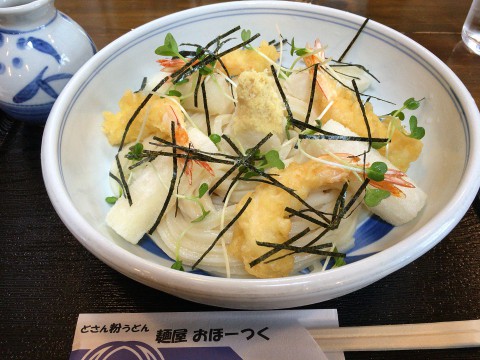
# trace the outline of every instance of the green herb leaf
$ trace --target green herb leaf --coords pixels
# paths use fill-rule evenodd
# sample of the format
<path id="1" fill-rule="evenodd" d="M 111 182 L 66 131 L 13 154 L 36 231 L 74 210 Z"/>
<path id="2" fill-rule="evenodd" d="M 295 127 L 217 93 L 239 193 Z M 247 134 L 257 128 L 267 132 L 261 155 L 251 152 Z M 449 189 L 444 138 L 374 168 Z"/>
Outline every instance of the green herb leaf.
<path id="1" fill-rule="evenodd" d="M 378 205 L 383 200 L 387 198 L 391 195 L 389 191 L 379 189 L 375 189 L 367 188 L 365 194 L 365 196 L 364 200 L 366 205 L 370 207 L 373 207 Z"/>
<path id="2" fill-rule="evenodd" d="M 372 148 L 377 149 L 377 150 L 382 148 L 382 147 L 386 146 L 388 142 L 372 142 Z"/>
<path id="3" fill-rule="evenodd" d="M 222 139 L 220 135 L 216 134 L 211 134 L 209 137 L 210 139 L 214 144 L 218 144 L 221 140 Z"/>
<path id="4" fill-rule="evenodd" d="M 269 150 L 265 155 L 266 166 L 264 167 L 273 168 L 284 169 L 285 165 L 280 158 L 278 151 L 274 150 Z"/>
<path id="5" fill-rule="evenodd" d="M 418 127 L 417 124 L 417 119 L 415 116 L 411 116 L 409 120 L 410 129 L 410 133 L 409 137 L 420 140 L 421 139 L 425 136 L 425 129 L 422 127 Z"/>
<path id="6" fill-rule="evenodd" d="M 394 111 L 396 110 L 392 111 L 389 115 L 399 118 L 400 120 L 404 120 L 405 118 L 405 116 L 403 112 L 401 111 Z"/>
<path id="7" fill-rule="evenodd" d="M 166 94 L 167 96 L 171 96 L 180 97 L 182 96 L 182 93 L 176 90 L 169 90 Z"/>
<path id="8" fill-rule="evenodd" d="M 307 50 L 309 49 L 304 48 L 300 48 L 296 50 L 295 53 L 298 56 L 303 56 L 308 54 L 312 51 Z"/>
<path id="9" fill-rule="evenodd" d="M 207 192 L 209 187 L 207 183 L 202 183 L 199 188 L 199 193 L 198 197 L 199 199 L 203 197 L 203 195 Z"/>
<path id="10" fill-rule="evenodd" d="M 171 268 L 175 270 L 184 271 L 182 260 L 177 260 L 172 264 Z"/>
<path id="11" fill-rule="evenodd" d="M 404 107 L 407 109 L 411 110 L 415 110 L 419 108 L 421 100 L 416 100 L 413 98 L 408 98 L 404 103 Z"/>
<path id="12" fill-rule="evenodd" d="M 387 171 L 388 169 L 387 165 L 383 162 L 374 162 L 370 167 L 366 169 L 366 174 L 369 179 L 376 181 L 383 181 L 384 179 L 384 175 Z"/>
<path id="13" fill-rule="evenodd" d="M 165 38 L 164 43 L 164 45 L 158 47 L 155 51 L 156 55 L 166 56 L 177 57 L 180 55 L 178 50 L 178 46 L 176 41 L 171 33 L 168 33 Z"/>
<path id="14" fill-rule="evenodd" d="M 251 37 L 251 31 L 249 30 L 243 29 L 241 32 L 241 38 L 243 42 L 248 41 Z"/>
<path id="15" fill-rule="evenodd" d="M 293 56 L 295 53 L 295 55 L 300 57 L 308 54 L 312 51 L 306 48 L 297 48 L 295 47 L 294 38 L 292 38 L 291 45 L 290 55 Z"/>
<path id="16" fill-rule="evenodd" d="M 294 54 L 295 49 L 294 38 L 292 38 L 291 45 L 290 55 L 293 56 Z"/>
<path id="17" fill-rule="evenodd" d="M 176 85 L 179 85 L 184 84 L 189 82 L 189 79 L 187 78 L 183 78 L 185 79 L 182 79 L 178 81 L 175 82 Z"/>
<path id="18" fill-rule="evenodd" d="M 144 148 L 142 143 L 136 143 L 136 144 L 130 147 L 129 149 L 130 151 L 126 154 L 126 158 L 130 160 L 137 160 L 137 161 L 142 159 L 142 155 L 143 151 Z"/>
<path id="19" fill-rule="evenodd" d="M 212 74 L 214 70 L 213 67 L 214 66 L 209 66 L 207 65 L 199 69 L 199 73 L 203 76 L 206 76 Z"/>
<path id="20" fill-rule="evenodd" d="M 342 266 L 347 265 L 347 264 L 344 259 L 344 257 L 342 257 L 338 256 L 333 259 L 335 259 L 334 266 L 333 264 L 332 268 L 337 268 Z M 333 252 L 338 252 L 337 248 L 335 246 Z"/>
<path id="21" fill-rule="evenodd" d="M 191 221 L 191 223 L 197 223 L 202 221 L 207 217 L 205 216 L 209 215 L 210 211 L 205 211 L 202 207 L 202 215 L 201 215 L 197 218 Z"/>
<path id="22" fill-rule="evenodd" d="M 105 200 L 107 203 L 112 205 L 115 204 L 118 199 L 118 197 L 114 196 L 109 196 L 105 198 Z"/>

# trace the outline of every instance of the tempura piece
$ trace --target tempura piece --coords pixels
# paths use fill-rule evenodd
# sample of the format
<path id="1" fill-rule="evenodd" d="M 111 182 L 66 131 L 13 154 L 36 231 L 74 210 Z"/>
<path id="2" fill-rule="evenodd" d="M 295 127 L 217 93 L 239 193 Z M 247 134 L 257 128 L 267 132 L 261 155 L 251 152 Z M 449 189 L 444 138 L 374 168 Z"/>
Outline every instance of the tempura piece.
<path id="1" fill-rule="evenodd" d="M 153 96 L 145 107 L 141 110 L 139 114 L 135 119 L 128 131 L 125 139 L 125 143 L 131 143 L 136 141 L 141 130 L 142 134 L 140 141 L 149 136 L 154 135 L 164 138 L 170 138 L 172 120 L 178 120 L 181 126 L 184 127 L 184 118 L 177 104 L 167 98 L 162 98 L 157 96 Z M 130 90 L 127 90 L 119 102 L 119 106 L 120 110 L 116 113 L 108 112 L 104 112 L 103 130 L 111 145 L 116 145 L 120 144 L 127 123 L 135 111 L 146 97 L 140 93 L 134 93 Z"/>
<path id="2" fill-rule="evenodd" d="M 267 41 L 262 41 L 257 50 L 266 56 L 264 57 L 251 49 L 239 49 L 229 53 L 222 57 L 221 59 L 231 76 L 235 76 L 245 71 L 253 70 L 259 72 L 269 68 L 272 61 L 272 63 L 277 61 L 279 57 L 279 53 L 273 45 L 268 45 Z"/>
<path id="3" fill-rule="evenodd" d="M 235 222 L 233 238 L 229 248 L 229 253 L 244 262 L 246 271 L 256 277 L 267 278 L 281 277 L 289 275 L 293 268 L 294 262 L 294 257 L 290 256 L 268 263 L 263 262 L 251 267 L 250 263 L 270 250 L 257 245 L 256 241 L 280 244 L 288 240 L 292 222 L 285 211 L 286 206 L 298 210 L 302 207 L 300 202 L 284 190 L 276 186 L 267 184 L 258 184 L 253 193 L 248 194 L 237 204 L 237 210 L 243 206 L 248 197 L 252 197 L 252 201 L 240 218 Z M 303 199 L 307 198 L 310 192 L 323 186 L 337 188 L 346 180 L 350 172 L 341 168 L 333 167 L 314 161 L 309 161 L 303 164 L 293 163 L 283 170 L 278 171 L 276 179 L 285 186 L 293 189 Z M 270 259 L 288 254 L 287 250 L 282 250 L 273 255 Z"/>

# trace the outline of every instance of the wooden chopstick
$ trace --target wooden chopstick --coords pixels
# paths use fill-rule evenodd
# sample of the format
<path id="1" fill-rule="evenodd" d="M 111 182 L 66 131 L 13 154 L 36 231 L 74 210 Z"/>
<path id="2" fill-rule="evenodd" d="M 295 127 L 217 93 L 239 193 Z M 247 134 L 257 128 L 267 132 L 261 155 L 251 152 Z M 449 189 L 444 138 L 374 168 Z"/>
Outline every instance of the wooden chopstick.
<path id="1" fill-rule="evenodd" d="M 431 323 L 375 326 L 345 327 L 322 329 L 307 329 L 323 351 L 373 351 L 427 349 L 437 349 L 471 347 L 480 346 L 480 320 L 461 321 Z"/>

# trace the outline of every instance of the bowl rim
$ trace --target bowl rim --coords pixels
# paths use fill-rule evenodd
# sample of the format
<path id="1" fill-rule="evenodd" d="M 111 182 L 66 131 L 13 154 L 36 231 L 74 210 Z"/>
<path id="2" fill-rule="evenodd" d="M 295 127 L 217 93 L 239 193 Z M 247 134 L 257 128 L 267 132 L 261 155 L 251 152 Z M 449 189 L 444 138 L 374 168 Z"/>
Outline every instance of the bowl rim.
<path id="1" fill-rule="evenodd" d="M 123 44 L 142 37 L 161 23 L 172 22 L 204 14 L 209 11 L 268 8 L 272 9 L 313 11 L 328 16 L 335 15 L 362 24 L 365 18 L 345 11 L 306 3 L 262 1 L 237 1 L 207 5 L 182 11 L 148 22 L 113 41 L 91 58 L 74 76 L 63 90 L 53 107 L 46 125 L 42 142 L 41 158 L 43 175 L 48 194 L 55 209 L 64 223 L 81 244 L 102 261 L 118 271 L 142 283 L 181 297 L 177 290 L 189 290 L 210 297 L 222 295 L 231 290 L 243 290 L 246 297 L 256 295 L 255 302 L 272 302 L 272 295 L 277 295 L 281 285 L 283 292 L 293 287 L 292 298 L 305 298 L 305 290 L 314 295 L 319 291 L 323 293 L 338 293 L 339 284 L 345 285 L 341 295 L 357 289 L 354 283 L 368 279 L 369 283 L 376 281 L 421 256 L 445 237 L 463 217 L 473 200 L 480 185 L 480 130 L 473 122 L 480 123 L 480 114 L 472 97 L 464 85 L 446 65 L 427 49 L 395 30 L 372 20 L 368 26 L 385 32 L 405 47 L 416 53 L 443 76 L 466 111 L 464 131 L 469 131 L 469 141 L 466 145 L 467 155 L 464 174 L 452 198 L 442 210 L 428 220 L 426 224 L 396 244 L 366 259 L 330 271 L 272 279 L 230 279 L 177 271 L 139 257 L 114 243 L 99 233 L 83 218 L 71 202 L 61 176 L 58 137 L 63 125 L 64 114 L 69 103 L 90 73 L 105 60 L 121 48 Z M 379 263 L 377 267 L 368 266 L 373 261 Z M 413 246 L 417 251 L 411 252 Z"/>

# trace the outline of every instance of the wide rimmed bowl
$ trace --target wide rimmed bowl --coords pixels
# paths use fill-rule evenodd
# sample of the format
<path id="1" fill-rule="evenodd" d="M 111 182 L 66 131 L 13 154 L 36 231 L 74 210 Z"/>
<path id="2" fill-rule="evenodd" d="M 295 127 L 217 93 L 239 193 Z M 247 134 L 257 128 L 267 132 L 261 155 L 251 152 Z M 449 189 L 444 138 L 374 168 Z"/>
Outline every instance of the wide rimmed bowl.
<path id="1" fill-rule="evenodd" d="M 172 262 L 145 247 L 132 245 L 115 236 L 106 226 L 104 220 L 109 207 L 103 200 L 110 192 L 107 173 L 116 150 L 109 145 L 101 130 L 102 111 L 116 109 L 118 100 L 126 89 L 137 89 L 143 77 L 158 70 L 154 49 L 163 43 L 166 33 L 173 32 L 178 42 L 205 43 L 236 25 L 261 33 L 263 39 L 278 38 L 278 28 L 286 38 L 295 37 L 296 44 L 311 43 L 318 37 L 328 46 L 327 54 L 335 58 L 339 57 L 365 19 L 343 11 L 303 3 L 256 1 L 225 3 L 201 7 L 166 16 L 135 29 L 104 48 L 80 69 L 70 81 L 57 100 L 46 125 L 42 147 L 42 164 L 45 183 L 52 202 L 61 219 L 78 240 L 99 259 L 120 272 L 146 285 L 192 301 L 224 307 L 254 309 L 294 307 L 328 300 L 359 289 L 397 270 L 422 255 L 445 237 L 466 212 L 480 185 L 480 116 L 474 101 L 462 83 L 449 68 L 427 50 L 401 34 L 374 21 L 370 21 L 344 60 L 366 65 L 381 81 L 370 89 L 370 94 L 399 103 L 410 97 L 425 98 L 417 115 L 426 130 L 423 155 L 409 170 L 409 174 L 428 194 L 427 204 L 417 219 L 406 225 L 384 231 L 373 243 L 358 245 L 350 255 L 357 260 L 337 269 L 276 279 L 229 279 L 169 269 Z M 383 102 L 373 102 L 377 113 L 383 113 L 392 107 Z"/>

